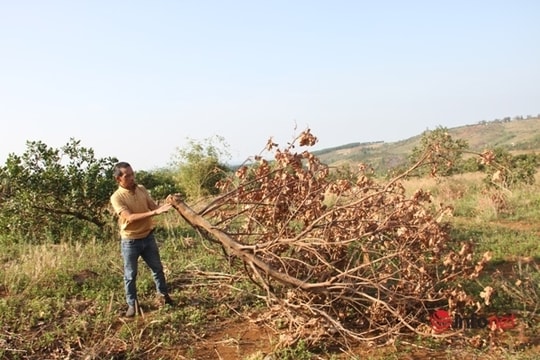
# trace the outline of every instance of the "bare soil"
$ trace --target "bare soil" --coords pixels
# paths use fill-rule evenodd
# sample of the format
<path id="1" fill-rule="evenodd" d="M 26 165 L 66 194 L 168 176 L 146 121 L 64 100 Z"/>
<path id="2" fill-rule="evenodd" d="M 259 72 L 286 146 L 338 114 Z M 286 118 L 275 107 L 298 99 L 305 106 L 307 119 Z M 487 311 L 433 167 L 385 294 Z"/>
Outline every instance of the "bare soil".
<path id="1" fill-rule="evenodd" d="M 250 321 L 225 321 L 216 328 L 214 332 L 199 340 L 191 351 L 194 359 L 209 360 L 224 359 L 222 360 L 245 359 L 257 355 L 264 355 L 262 357 L 272 352 L 272 342 L 273 334 L 269 330 Z"/>
<path id="2" fill-rule="evenodd" d="M 416 338 L 402 339 L 398 343 L 375 347 L 368 344 L 353 346 L 349 350 L 337 349 L 333 352 L 329 351 L 325 354 L 314 355 L 313 359 L 360 359 L 365 358 L 374 359 L 437 360 L 457 358 L 470 359 L 534 359 L 536 354 L 540 354 L 540 334 L 530 334 L 529 325 L 524 321 L 520 321 L 514 329 L 503 332 L 493 333 L 489 329 L 471 330 L 459 337 L 436 343 L 426 339 L 424 344 Z M 195 342 L 190 349 L 172 358 L 204 360 L 227 360 L 266 359 L 278 360 L 279 358 L 272 354 L 272 344 L 276 342 L 279 336 L 268 329 L 252 321 L 237 321 L 223 321 L 202 338 Z"/>

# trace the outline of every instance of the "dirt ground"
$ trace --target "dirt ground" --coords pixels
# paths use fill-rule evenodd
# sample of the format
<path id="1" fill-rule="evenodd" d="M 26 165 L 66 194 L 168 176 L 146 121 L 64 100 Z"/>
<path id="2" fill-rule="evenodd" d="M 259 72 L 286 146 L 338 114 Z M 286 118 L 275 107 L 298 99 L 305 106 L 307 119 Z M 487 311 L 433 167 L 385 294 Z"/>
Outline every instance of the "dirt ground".
<path id="1" fill-rule="evenodd" d="M 201 339 L 197 344 L 193 352 L 194 359 L 209 360 L 224 359 L 222 360 L 244 359 L 258 355 L 266 356 L 272 352 L 272 339 L 273 335 L 266 329 L 248 321 L 242 322 L 230 322 L 221 324 L 220 328 L 206 339 Z"/>
<path id="2" fill-rule="evenodd" d="M 470 333 L 460 339 L 451 340 L 445 345 L 430 343 L 428 338 L 425 345 L 413 339 L 409 341 L 401 340 L 399 345 L 393 344 L 382 347 L 370 347 L 366 345 L 360 345 L 346 351 L 337 349 L 331 355 L 314 355 L 313 360 L 342 359 L 368 359 L 440 360 L 453 358 L 480 359 L 535 359 L 536 354 L 540 354 L 540 336 L 530 337 L 522 337 L 525 324 L 521 323 L 513 330 L 497 336 L 498 343 L 488 344 L 494 339 L 486 329 Z M 221 324 L 213 332 L 198 340 L 196 344 L 188 351 L 182 351 L 180 359 L 201 360 L 247 360 L 251 359 L 280 360 L 276 355 L 272 355 L 272 345 L 277 339 L 279 335 L 251 321 L 229 321 Z"/>

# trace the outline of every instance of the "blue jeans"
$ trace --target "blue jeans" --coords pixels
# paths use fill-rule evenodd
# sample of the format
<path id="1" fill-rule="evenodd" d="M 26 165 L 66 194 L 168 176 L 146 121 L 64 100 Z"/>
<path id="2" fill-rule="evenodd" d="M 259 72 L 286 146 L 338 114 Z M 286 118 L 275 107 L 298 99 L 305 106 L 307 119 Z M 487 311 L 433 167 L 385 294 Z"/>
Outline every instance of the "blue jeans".
<path id="1" fill-rule="evenodd" d="M 137 295 L 136 282 L 138 266 L 138 258 L 142 257 L 151 270 L 154 281 L 158 292 L 163 295 L 168 294 L 168 289 L 166 283 L 158 247 L 152 232 L 148 236 L 142 239 L 121 239 L 121 248 L 124 264 L 124 280 L 126 301 L 129 306 L 134 306 L 137 300 Z"/>

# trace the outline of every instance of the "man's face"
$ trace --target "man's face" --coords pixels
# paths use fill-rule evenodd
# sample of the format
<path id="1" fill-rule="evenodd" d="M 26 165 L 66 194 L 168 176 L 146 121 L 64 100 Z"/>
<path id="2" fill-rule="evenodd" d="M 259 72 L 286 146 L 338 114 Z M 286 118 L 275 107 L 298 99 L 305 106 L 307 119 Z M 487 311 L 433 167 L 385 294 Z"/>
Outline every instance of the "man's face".
<path id="1" fill-rule="evenodd" d="M 128 168 L 122 168 L 120 169 L 121 173 L 121 175 L 116 177 L 118 184 L 122 187 L 127 189 L 132 190 L 134 189 L 136 185 L 135 180 L 135 176 L 133 171 L 131 167 L 126 167 Z"/>

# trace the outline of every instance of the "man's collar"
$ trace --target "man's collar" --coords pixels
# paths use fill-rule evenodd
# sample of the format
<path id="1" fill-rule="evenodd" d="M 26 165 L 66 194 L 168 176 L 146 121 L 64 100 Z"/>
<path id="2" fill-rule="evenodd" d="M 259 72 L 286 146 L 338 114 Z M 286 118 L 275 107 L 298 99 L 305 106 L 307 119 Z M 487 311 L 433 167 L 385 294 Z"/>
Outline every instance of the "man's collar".
<path id="1" fill-rule="evenodd" d="M 123 187 L 119 185 L 118 188 L 119 189 L 124 192 L 128 192 L 133 193 L 136 191 L 139 186 L 140 185 L 136 184 L 133 189 L 133 190 Z"/>

